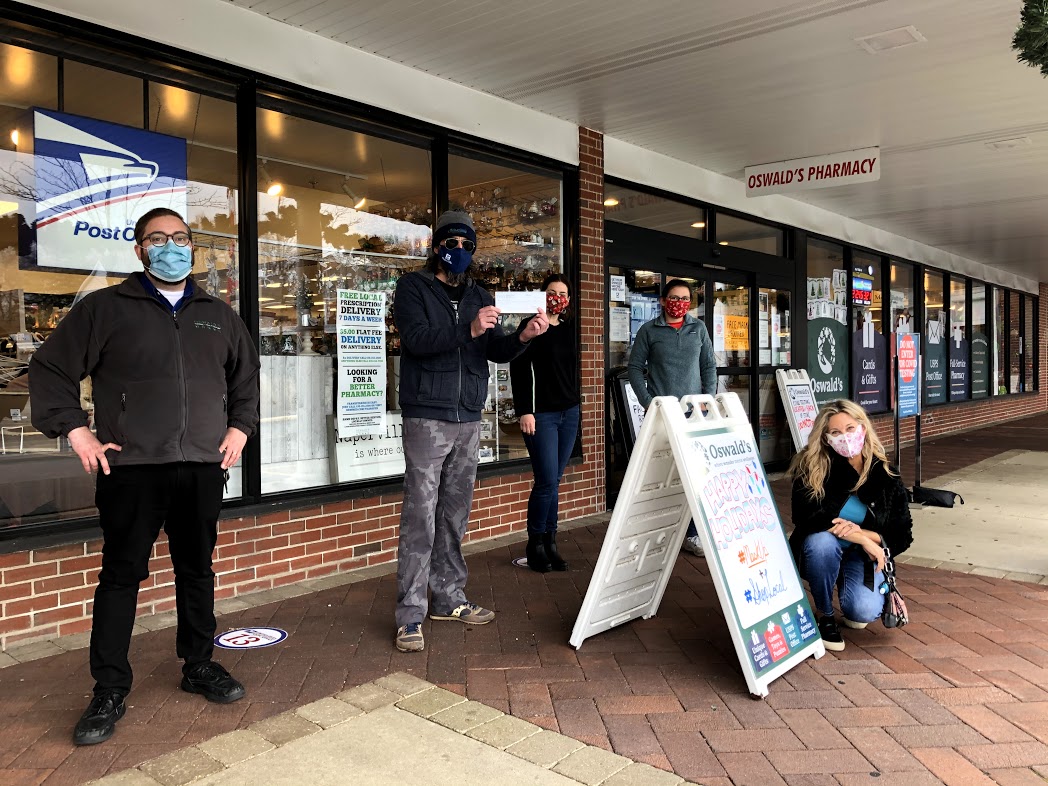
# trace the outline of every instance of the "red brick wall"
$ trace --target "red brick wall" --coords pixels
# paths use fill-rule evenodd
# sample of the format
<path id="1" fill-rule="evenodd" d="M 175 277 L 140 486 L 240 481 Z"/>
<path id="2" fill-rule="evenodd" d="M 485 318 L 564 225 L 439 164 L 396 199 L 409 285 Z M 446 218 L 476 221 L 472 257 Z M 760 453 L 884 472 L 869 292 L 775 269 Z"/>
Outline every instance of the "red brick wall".
<path id="1" fill-rule="evenodd" d="M 395 560 L 402 496 L 398 494 L 221 521 L 214 568 L 217 575 L 216 597 L 220 599 Z M 584 129 L 580 132 L 581 232 L 581 273 L 576 300 L 582 326 L 582 406 L 583 462 L 569 468 L 560 487 L 560 512 L 564 521 L 605 510 L 605 472 L 603 356 L 603 136 Z M 89 629 L 93 590 L 100 564 L 101 540 L 0 556 L 0 649 L 23 640 L 82 632 Z M 530 471 L 478 481 L 466 542 L 526 529 L 526 508 L 532 480 Z M 174 609 L 174 586 L 166 539 L 161 534 L 150 564 L 151 574 L 140 590 L 139 611 L 145 615 Z"/>

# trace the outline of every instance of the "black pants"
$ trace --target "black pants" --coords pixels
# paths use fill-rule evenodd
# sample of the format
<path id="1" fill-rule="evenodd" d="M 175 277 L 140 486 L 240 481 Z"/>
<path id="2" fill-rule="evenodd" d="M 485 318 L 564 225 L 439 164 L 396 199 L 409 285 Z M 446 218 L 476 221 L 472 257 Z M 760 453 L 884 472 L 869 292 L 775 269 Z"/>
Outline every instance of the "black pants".
<path id="1" fill-rule="evenodd" d="M 102 567 L 95 594 L 90 649 L 90 670 L 96 682 L 95 692 L 114 689 L 126 695 L 131 690 L 132 672 L 128 657 L 140 583 L 149 576 L 149 554 L 162 526 L 167 534 L 175 577 L 177 619 L 176 654 L 189 665 L 210 660 L 215 636 L 213 552 L 217 538 L 217 522 L 221 508 L 224 473 L 219 464 L 176 463 L 157 465 L 114 467 L 110 475 L 97 475 L 96 500 L 103 537 Z"/>

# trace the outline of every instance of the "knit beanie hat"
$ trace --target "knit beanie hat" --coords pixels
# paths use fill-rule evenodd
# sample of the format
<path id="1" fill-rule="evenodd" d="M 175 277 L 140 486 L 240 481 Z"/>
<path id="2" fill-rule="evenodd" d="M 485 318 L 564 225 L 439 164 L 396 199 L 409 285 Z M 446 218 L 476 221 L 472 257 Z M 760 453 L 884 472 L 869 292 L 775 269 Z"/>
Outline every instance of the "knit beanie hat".
<path id="1" fill-rule="evenodd" d="M 477 238 L 472 219 L 467 213 L 458 211 L 446 211 L 438 217 L 433 237 L 432 246 L 439 246 L 443 240 L 449 237 L 458 237 L 467 239 L 476 244 Z"/>

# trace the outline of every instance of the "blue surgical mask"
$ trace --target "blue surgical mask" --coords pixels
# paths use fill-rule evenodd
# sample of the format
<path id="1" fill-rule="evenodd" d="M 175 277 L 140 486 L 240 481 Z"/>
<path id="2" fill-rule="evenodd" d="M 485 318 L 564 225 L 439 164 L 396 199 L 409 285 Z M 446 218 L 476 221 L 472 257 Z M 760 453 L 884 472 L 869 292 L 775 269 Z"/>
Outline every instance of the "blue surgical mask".
<path id="1" fill-rule="evenodd" d="M 170 238 L 164 246 L 151 246 L 146 250 L 150 261 L 149 272 L 160 280 L 170 283 L 177 283 L 184 280 L 192 272 L 192 250 L 190 246 L 178 246 Z"/>
<path id="2" fill-rule="evenodd" d="M 440 246 L 439 256 L 445 268 L 449 273 L 457 275 L 462 273 L 470 266 L 472 259 L 472 255 L 463 248 L 456 248 L 450 249 Z"/>

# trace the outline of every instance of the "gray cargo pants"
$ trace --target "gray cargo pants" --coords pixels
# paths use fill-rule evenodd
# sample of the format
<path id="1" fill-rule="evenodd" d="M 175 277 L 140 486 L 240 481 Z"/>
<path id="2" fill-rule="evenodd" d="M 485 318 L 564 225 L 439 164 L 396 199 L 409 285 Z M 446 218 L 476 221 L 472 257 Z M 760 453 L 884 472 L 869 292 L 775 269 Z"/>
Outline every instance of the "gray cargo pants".
<path id="1" fill-rule="evenodd" d="M 464 590 L 467 579 L 467 568 L 461 552 L 462 539 L 467 527 L 474 490 L 478 460 L 480 422 L 458 423 L 429 419 L 405 417 L 403 421 L 403 444 L 406 466 L 398 550 L 396 623 L 398 627 L 423 621 L 428 611 L 427 586 L 431 592 L 434 613 L 447 614 L 466 601 Z"/>

